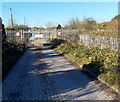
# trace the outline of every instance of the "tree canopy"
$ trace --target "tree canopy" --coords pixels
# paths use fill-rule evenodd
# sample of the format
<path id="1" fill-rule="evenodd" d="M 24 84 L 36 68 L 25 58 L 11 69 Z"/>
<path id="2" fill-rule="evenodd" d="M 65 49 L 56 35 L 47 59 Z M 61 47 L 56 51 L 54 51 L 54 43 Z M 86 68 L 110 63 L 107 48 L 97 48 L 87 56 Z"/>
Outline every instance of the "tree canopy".
<path id="1" fill-rule="evenodd" d="M 61 29 L 61 25 L 59 23 L 56 29 Z"/>

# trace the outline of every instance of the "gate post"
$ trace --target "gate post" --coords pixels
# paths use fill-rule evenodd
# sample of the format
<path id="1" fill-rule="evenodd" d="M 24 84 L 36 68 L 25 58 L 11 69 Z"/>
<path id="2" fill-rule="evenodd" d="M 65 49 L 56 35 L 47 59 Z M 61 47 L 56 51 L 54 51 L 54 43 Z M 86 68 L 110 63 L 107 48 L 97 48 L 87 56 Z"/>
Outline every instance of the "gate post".
<path id="1" fill-rule="evenodd" d="M 20 30 L 21 36 L 21 41 L 23 41 L 23 34 L 22 30 Z"/>

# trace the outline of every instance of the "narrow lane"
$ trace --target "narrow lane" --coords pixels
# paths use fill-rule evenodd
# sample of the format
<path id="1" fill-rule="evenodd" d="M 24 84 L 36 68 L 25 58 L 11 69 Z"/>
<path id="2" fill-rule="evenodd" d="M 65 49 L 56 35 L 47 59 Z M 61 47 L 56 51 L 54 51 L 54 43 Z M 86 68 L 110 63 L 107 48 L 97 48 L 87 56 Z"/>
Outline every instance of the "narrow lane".
<path id="1" fill-rule="evenodd" d="M 83 73 L 68 62 L 62 57 L 58 55 L 52 50 L 46 47 L 42 47 L 41 49 L 36 47 L 31 47 L 33 48 L 29 48 L 16 64 L 14 66 L 9 74 L 4 81 L 2 86 L 2 90 L 3 100 L 113 100 L 111 96 L 110 96 L 106 93 L 97 85 L 86 76 Z"/>

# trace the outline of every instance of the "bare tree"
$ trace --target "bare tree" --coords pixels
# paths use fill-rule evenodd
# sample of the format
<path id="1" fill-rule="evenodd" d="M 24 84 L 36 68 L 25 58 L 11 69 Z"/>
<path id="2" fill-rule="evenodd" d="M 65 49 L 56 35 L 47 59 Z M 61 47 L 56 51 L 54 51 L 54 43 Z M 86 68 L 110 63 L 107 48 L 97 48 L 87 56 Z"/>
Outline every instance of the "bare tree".
<path id="1" fill-rule="evenodd" d="M 81 28 L 87 30 L 87 31 L 92 30 L 93 30 L 95 25 L 96 25 L 96 21 L 92 18 L 88 18 L 84 17 L 82 22 L 81 23 Z"/>
<path id="2" fill-rule="evenodd" d="M 80 22 L 79 18 L 78 17 L 74 17 L 76 18 L 73 18 L 69 20 L 67 25 L 65 25 L 70 27 L 68 28 L 75 29 L 79 28 Z"/>
<path id="3" fill-rule="evenodd" d="M 50 28 L 55 26 L 54 23 L 50 22 L 47 22 L 46 24 L 46 28 Z"/>

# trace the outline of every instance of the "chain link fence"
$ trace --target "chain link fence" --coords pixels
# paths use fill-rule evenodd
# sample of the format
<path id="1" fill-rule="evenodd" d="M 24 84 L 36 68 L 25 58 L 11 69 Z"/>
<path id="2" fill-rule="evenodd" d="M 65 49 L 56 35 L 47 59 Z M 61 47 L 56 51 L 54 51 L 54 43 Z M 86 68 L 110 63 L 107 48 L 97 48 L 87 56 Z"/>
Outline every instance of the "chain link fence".
<path id="1" fill-rule="evenodd" d="M 29 38 L 33 35 L 31 34 L 33 33 L 22 30 L 16 31 L 18 30 L 6 30 L 7 40 L 18 41 L 19 42 L 20 41 L 24 41 L 22 42 L 28 43 L 29 42 Z M 18 33 L 18 34 L 17 35 L 17 33 Z"/>
<path id="2" fill-rule="evenodd" d="M 80 30 L 78 29 L 72 29 L 68 30 L 64 29 L 66 30 L 61 30 L 61 34 L 60 38 L 64 39 L 65 40 L 69 40 L 74 42 L 78 42 L 79 40 Z M 56 31 L 59 32 L 59 30 Z"/>
<path id="3" fill-rule="evenodd" d="M 100 49 L 109 48 L 113 50 L 114 50 L 118 51 L 120 44 L 120 36 L 114 36 L 116 37 L 108 36 L 97 35 L 85 34 L 81 34 L 81 31 L 78 29 L 75 29 L 71 30 L 61 30 L 61 36 L 57 37 L 65 40 L 69 40 L 75 42 L 80 42 L 84 44 L 85 46 L 90 47 L 99 47 Z"/>
<path id="4" fill-rule="evenodd" d="M 120 43 L 120 37 L 118 36 L 114 37 L 110 36 L 94 35 L 86 34 L 81 34 L 81 31 L 78 29 L 60 29 L 56 30 L 57 29 L 53 30 L 44 30 L 26 31 L 22 30 L 18 31 L 12 30 L 8 30 L 6 31 L 7 39 L 10 40 L 16 41 L 20 41 L 20 40 L 25 42 L 27 43 L 29 42 L 29 38 L 33 35 L 31 34 L 43 34 L 43 38 L 46 40 L 51 40 L 55 38 L 66 40 L 68 40 L 74 42 L 82 42 L 85 46 L 92 47 L 98 47 L 102 49 L 107 48 L 109 48 L 113 50 L 118 50 Z M 20 32 L 20 36 L 16 36 L 16 32 Z"/>
<path id="5" fill-rule="evenodd" d="M 79 41 L 83 43 L 85 45 L 89 47 L 99 47 L 100 49 L 109 48 L 113 50 L 118 50 L 120 43 L 120 37 L 112 37 L 108 36 L 94 35 L 81 35 L 83 34 L 79 35 Z"/>

